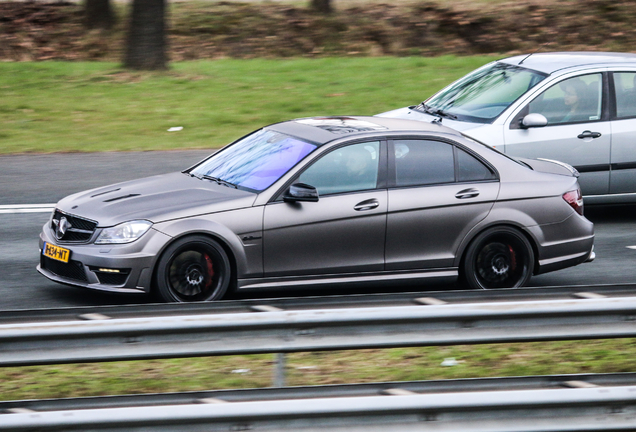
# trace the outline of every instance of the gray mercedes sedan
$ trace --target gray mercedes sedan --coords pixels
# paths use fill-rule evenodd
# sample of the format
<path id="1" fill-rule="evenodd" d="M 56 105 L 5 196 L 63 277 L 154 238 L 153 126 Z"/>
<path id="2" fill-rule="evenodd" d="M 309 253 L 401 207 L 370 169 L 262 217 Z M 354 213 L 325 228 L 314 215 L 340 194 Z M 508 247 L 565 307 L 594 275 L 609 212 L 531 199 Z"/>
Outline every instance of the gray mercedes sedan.
<path id="1" fill-rule="evenodd" d="M 222 298 L 228 290 L 333 284 L 461 279 L 468 287 L 485 289 L 523 286 L 532 276 L 593 260 L 594 225 L 583 216 L 583 203 L 575 169 L 563 163 L 534 160 L 516 160 L 440 124 L 378 117 L 323 117 L 292 120 L 264 127 L 234 142 L 189 169 L 81 192 L 62 199 L 40 235 L 40 273 L 57 282 L 99 290 L 128 293 L 155 293 L 166 302 L 208 301 Z"/>
<path id="2" fill-rule="evenodd" d="M 439 121 L 473 138 L 493 146 L 511 156 L 559 160 L 574 166 L 581 174 L 579 181 L 587 204 L 636 203 L 636 88 L 636 54 L 589 52 L 563 52 L 520 55 L 492 62 L 474 71 L 443 89 L 420 104 L 378 115 L 425 121 Z"/>

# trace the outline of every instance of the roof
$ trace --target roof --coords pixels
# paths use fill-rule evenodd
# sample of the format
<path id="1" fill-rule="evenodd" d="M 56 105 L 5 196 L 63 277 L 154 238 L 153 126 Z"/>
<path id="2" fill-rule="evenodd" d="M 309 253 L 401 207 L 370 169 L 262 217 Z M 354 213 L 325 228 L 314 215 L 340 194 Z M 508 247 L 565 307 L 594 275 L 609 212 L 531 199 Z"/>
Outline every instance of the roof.
<path id="1" fill-rule="evenodd" d="M 268 128 L 317 143 L 322 144 L 344 137 L 353 136 L 378 135 L 400 132 L 429 132 L 449 134 L 457 136 L 462 136 L 459 132 L 439 124 L 435 123 L 384 117 L 358 116 L 326 116 L 322 117 L 303 118 L 287 121 L 268 126 Z"/>
<path id="2" fill-rule="evenodd" d="M 499 61 L 510 64 L 517 65 L 523 60 L 522 66 L 531 69 L 549 74 L 565 69 L 584 66 L 592 67 L 595 66 L 604 66 L 626 64 L 636 66 L 636 54 L 628 53 L 602 52 L 556 52 L 552 53 L 541 53 L 527 54 L 511 57 Z"/>

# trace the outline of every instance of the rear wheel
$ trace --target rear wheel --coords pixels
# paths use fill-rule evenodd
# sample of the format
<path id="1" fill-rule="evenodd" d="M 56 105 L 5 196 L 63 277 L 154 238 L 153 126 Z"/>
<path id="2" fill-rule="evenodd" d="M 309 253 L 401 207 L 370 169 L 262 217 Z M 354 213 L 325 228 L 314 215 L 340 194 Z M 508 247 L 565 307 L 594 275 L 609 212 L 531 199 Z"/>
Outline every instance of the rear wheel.
<path id="1" fill-rule="evenodd" d="M 496 227 L 485 231 L 476 237 L 466 251 L 462 269 L 462 276 L 466 283 L 472 288 L 484 289 L 515 288 L 525 285 L 531 277 L 534 264 L 534 255 L 531 245 L 525 236 L 516 229 L 508 227 Z"/>
<path id="2" fill-rule="evenodd" d="M 178 240 L 171 244 L 165 251 L 158 262 L 156 277 L 158 293 L 162 300 L 168 302 L 191 302 L 208 301 L 220 299 L 226 292 L 230 282 L 230 262 L 227 255 L 221 246 L 213 240 L 204 236 L 190 236 Z"/>

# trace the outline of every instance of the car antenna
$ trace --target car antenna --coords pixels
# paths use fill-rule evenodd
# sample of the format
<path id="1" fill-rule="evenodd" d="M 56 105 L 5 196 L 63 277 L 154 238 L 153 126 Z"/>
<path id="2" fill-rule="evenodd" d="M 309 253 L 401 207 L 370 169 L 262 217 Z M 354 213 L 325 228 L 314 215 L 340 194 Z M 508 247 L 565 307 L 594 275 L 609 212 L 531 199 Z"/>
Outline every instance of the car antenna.
<path id="1" fill-rule="evenodd" d="M 543 49 L 545 46 L 550 44 L 550 42 L 549 42 L 542 44 L 539 48 L 529 54 L 521 60 L 518 64 L 519 65 L 520 65 L 531 56 L 536 53 Z"/>

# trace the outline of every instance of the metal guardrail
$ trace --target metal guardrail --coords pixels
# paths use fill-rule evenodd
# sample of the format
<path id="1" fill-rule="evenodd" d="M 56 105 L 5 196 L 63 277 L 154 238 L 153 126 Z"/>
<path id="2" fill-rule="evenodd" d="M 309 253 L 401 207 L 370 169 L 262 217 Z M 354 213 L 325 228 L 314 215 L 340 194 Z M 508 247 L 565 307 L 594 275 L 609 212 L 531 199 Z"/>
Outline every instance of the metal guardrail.
<path id="1" fill-rule="evenodd" d="M 627 337 L 636 336 L 636 298 L 599 298 L 593 297 L 584 299 L 515 302 L 374 307 L 351 309 L 323 309 L 296 311 L 282 311 L 271 308 L 260 308 L 264 313 L 195 314 L 175 316 L 25 323 L 0 325 L 0 366 L 10 366 L 197 356 L 348 349 L 417 346 Z M 425 304 L 431 299 L 420 299 Z"/>
<path id="2" fill-rule="evenodd" d="M 347 308 L 333 298 L 322 301 L 331 308 L 305 309 L 301 300 L 285 300 L 299 309 L 287 311 L 264 301 L 232 302 L 211 311 L 196 308 L 150 306 L 160 313 L 135 318 L 106 316 L 106 309 L 75 309 L 43 314 L 32 322 L 20 322 L 27 316 L 38 317 L 33 311 L 14 312 L 11 319 L 0 325 L 0 366 L 7 366 L 269 352 L 288 352 L 337 349 L 624 337 L 636 336 L 636 297 L 605 298 L 597 293 L 578 293 L 575 299 L 532 301 L 505 301 L 501 293 L 492 294 L 501 301 L 483 302 L 483 295 L 462 304 L 445 304 L 442 296 L 415 298 L 412 292 L 402 305 L 390 305 L 396 297 L 366 296 L 360 307 Z M 428 382 L 428 390 L 417 390 L 418 384 L 408 383 L 385 387 L 379 394 L 369 386 L 337 395 L 338 390 L 272 389 L 288 396 L 284 398 L 236 398 L 229 404 L 229 393 L 206 392 L 193 399 L 191 394 L 139 396 L 154 401 L 149 405 L 131 396 L 111 398 L 110 402 L 94 405 L 90 401 L 79 409 L 60 401 L 21 401 L 1 403 L 0 430 L 113 430 L 227 430 L 354 431 L 419 430 L 430 428 L 440 431 L 533 431 L 636 430 L 636 381 L 632 374 L 624 374 L 620 386 L 597 377 L 586 380 L 569 380 L 571 388 L 528 388 L 521 378 L 512 379 L 462 380 L 472 391 L 457 392 L 448 388 L 458 384 Z M 41 411 L 43 402 L 58 408 Z M 314 393 L 314 397 L 297 397 L 302 393 Z M 68 321 L 69 312 L 80 313 Z M 608 287 L 605 293 L 618 289 Z"/>
<path id="3" fill-rule="evenodd" d="M 290 297 L 217 301 L 209 303 L 174 304 L 158 304 L 103 306 L 68 307 L 52 309 L 16 310 L 0 310 L 0 324 L 33 322 L 72 321 L 91 313 L 103 315 L 113 318 L 136 318 L 150 316 L 170 316 L 186 314 L 220 314 L 246 312 L 253 312 L 255 306 L 274 307 L 285 310 L 330 309 L 349 309 L 378 306 L 403 306 L 412 305 L 415 299 L 425 297 L 433 297 L 441 301 L 454 304 L 544 300 L 563 300 L 571 298 L 582 292 L 590 292 L 609 297 L 625 297 L 636 296 L 636 284 L 609 284 L 605 285 L 527 288 L 488 290 L 457 290 L 447 289 L 440 291 L 431 290 L 410 292 L 319 296 Z"/>
<path id="4" fill-rule="evenodd" d="M 203 400 L 192 404 L 32 412 L 24 411 L 0 416 L 0 430 L 29 431 L 99 430 L 104 431 L 207 431 L 211 430 L 240 431 L 259 430 L 304 432 L 309 431 L 344 431 L 351 432 L 420 431 L 424 430 L 472 432 L 523 431 L 543 432 L 552 431 L 633 430 L 636 426 L 636 386 L 610 387 L 423 394 L 401 392 L 388 396 L 351 397 L 257 401 L 225 403 L 218 400 Z"/>
<path id="5" fill-rule="evenodd" d="M 310 403 L 309 399 L 377 396 L 381 395 L 455 393 L 522 390 L 535 390 L 604 387 L 636 386 L 636 373 L 611 373 L 607 374 L 576 374 L 512 377 L 453 379 L 414 381 L 382 382 L 374 383 L 261 388 L 197 391 L 174 393 L 139 394 L 127 395 L 34 400 L 0 401 L 0 424 L 3 414 L 27 412 L 62 411 L 74 410 L 152 406 L 181 405 L 216 402 L 225 403 L 302 399 Z"/>

